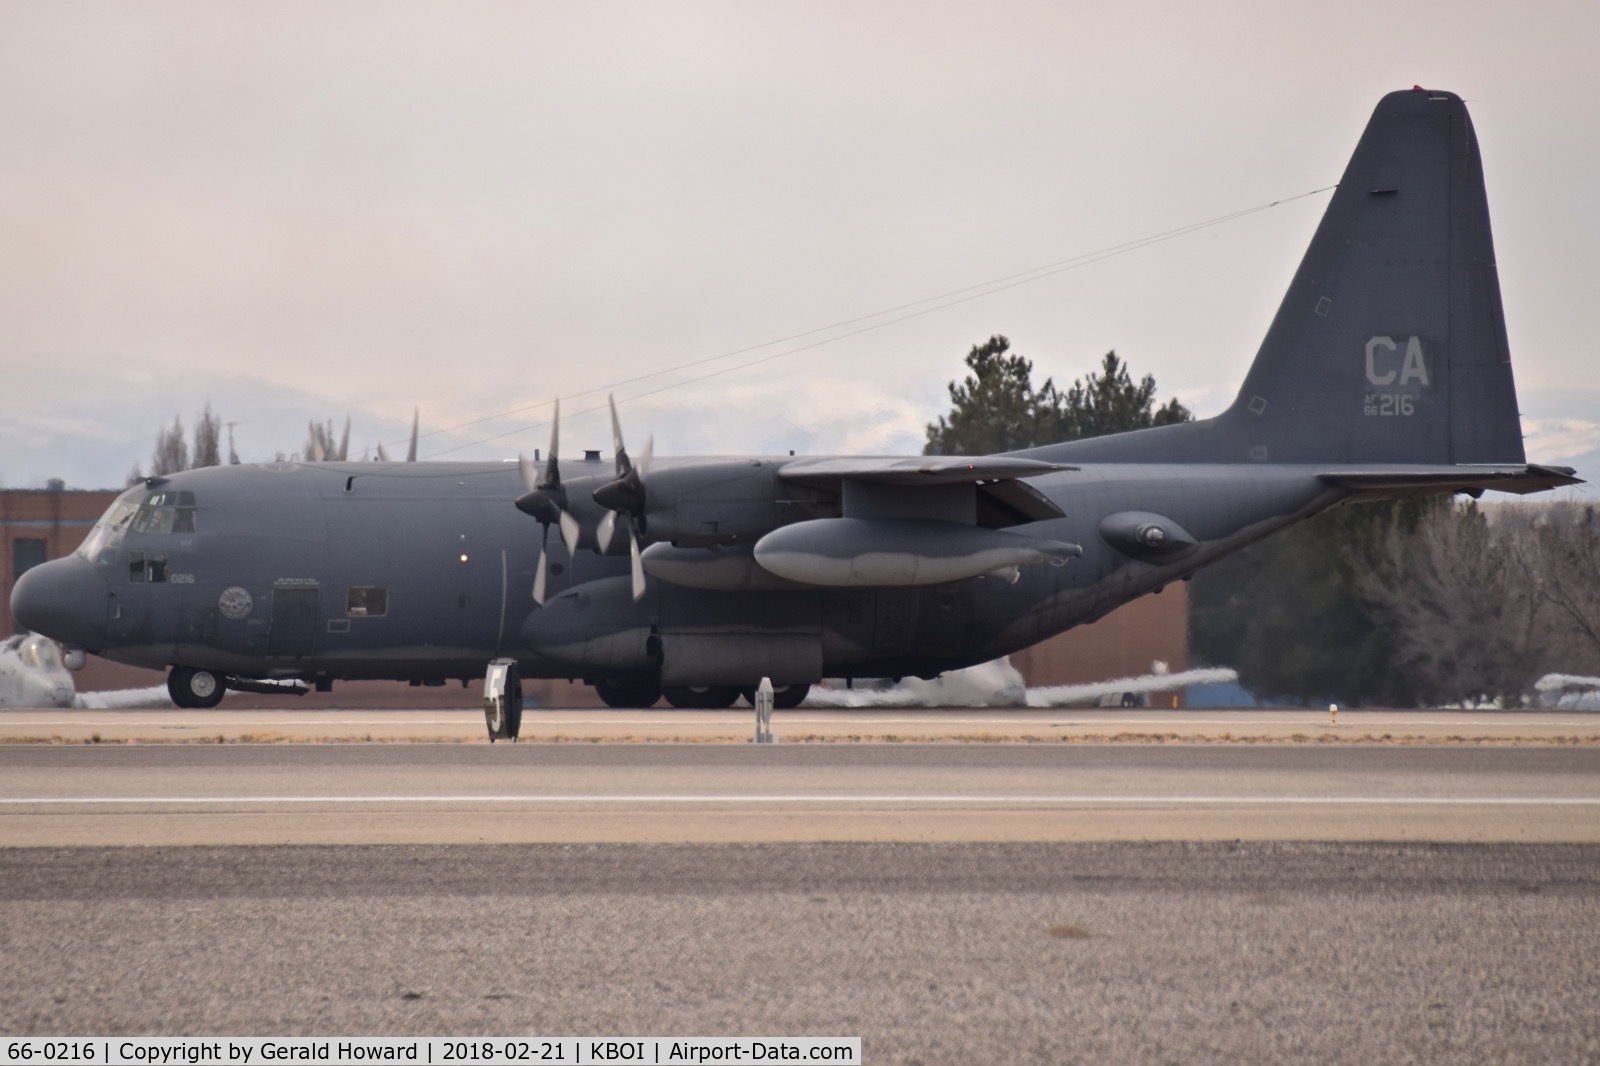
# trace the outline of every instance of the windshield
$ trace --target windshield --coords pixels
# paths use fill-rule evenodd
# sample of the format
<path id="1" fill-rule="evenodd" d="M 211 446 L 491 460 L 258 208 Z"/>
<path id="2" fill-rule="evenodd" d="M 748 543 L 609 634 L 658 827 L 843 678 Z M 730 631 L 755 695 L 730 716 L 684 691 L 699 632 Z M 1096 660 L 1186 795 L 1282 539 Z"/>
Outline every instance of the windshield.
<path id="1" fill-rule="evenodd" d="M 171 490 L 150 493 L 142 486 L 137 486 L 119 496 L 92 529 L 77 554 L 100 565 L 111 565 L 125 533 L 152 534 L 193 534 L 196 529 L 194 492 Z"/>
<path id="2" fill-rule="evenodd" d="M 194 493 L 187 491 L 166 491 L 151 494 L 138 509 L 131 527 L 133 532 L 161 534 L 195 532 L 195 506 Z"/>
<path id="3" fill-rule="evenodd" d="M 107 565 L 113 560 L 116 548 L 138 511 L 138 499 L 144 492 L 143 487 L 129 490 L 115 500 L 94 527 L 77 552 L 80 556 L 102 565 Z"/>

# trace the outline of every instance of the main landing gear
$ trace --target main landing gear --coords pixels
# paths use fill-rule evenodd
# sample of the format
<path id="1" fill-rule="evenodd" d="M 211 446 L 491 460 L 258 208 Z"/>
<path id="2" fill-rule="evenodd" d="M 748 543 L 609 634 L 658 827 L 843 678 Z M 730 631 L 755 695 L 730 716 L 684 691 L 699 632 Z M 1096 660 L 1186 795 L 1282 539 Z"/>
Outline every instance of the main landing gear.
<path id="1" fill-rule="evenodd" d="M 798 707 L 808 695 L 811 685 L 802 683 L 783 686 L 774 686 L 774 709 L 792 709 Z M 756 687 L 752 687 L 742 690 L 742 694 L 750 705 L 754 708 L 756 699 Z"/>
<path id="2" fill-rule="evenodd" d="M 607 706 L 620 709 L 642 709 L 651 707 L 663 696 L 672 707 L 682 709 L 720 709 L 731 707 L 741 695 L 753 707 L 755 699 L 755 686 L 712 685 L 708 686 L 669 686 L 663 689 L 651 681 L 634 678 L 624 679 L 597 679 L 593 684 L 597 694 Z M 775 687 L 774 706 L 778 709 L 791 709 L 798 706 L 807 696 L 811 686 L 804 683 Z"/>
<path id="3" fill-rule="evenodd" d="M 602 678 L 593 682 L 597 694 L 608 707 L 620 709 L 642 709 L 651 707 L 662 697 L 662 689 L 658 683 L 638 678 Z"/>
<path id="4" fill-rule="evenodd" d="M 662 691 L 668 703 L 675 708 L 684 709 L 718 709 L 730 707 L 739 697 L 740 691 L 736 686 L 693 686 L 689 687 L 667 687 Z"/>
<path id="5" fill-rule="evenodd" d="M 216 707 L 221 701 L 227 688 L 224 676 L 215 671 L 176 666 L 170 670 L 167 686 L 170 697 L 178 707 L 192 709 L 207 709 Z"/>

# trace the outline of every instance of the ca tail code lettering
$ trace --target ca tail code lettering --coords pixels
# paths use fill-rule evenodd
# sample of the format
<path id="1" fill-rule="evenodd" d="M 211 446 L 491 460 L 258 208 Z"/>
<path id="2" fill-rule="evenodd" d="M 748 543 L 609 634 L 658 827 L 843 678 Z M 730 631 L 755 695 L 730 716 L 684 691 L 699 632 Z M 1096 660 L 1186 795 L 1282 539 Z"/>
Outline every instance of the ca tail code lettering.
<path id="1" fill-rule="evenodd" d="M 1370 416 L 1409 416 L 1415 413 L 1416 393 L 1398 391 L 1413 385 L 1427 388 L 1431 384 L 1426 360 L 1420 338 L 1414 335 L 1405 340 L 1403 350 L 1400 343 L 1388 336 L 1373 336 L 1365 345 L 1366 378 L 1369 384 L 1389 391 L 1367 393 L 1363 400 L 1364 414 Z"/>

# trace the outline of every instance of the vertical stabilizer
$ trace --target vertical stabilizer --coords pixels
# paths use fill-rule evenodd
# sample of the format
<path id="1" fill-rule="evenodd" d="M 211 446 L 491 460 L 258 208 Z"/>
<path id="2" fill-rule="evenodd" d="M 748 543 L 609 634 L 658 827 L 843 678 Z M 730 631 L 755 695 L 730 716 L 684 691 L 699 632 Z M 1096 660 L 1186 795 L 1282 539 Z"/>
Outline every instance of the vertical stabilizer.
<path id="1" fill-rule="evenodd" d="M 1236 400 L 1213 428 L 1235 458 L 1277 462 L 1395 463 L 1522 463 L 1524 456 L 1478 145 L 1465 105 L 1455 94 L 1417 89 L 1389 94 L 1378 104 Z"/>
<path id="2" fill-rule="evenodd" d="M 1521 464 L 1525 462 L 1478 145 L 1465 105 L 1455 94 L 1418 89 L 1388 94 L 1379 102 L 1232 406 L 1217 418 L 1047 446 L 1021 453 L 1066 462 L 1258 462 L 1332 464 Z"/>

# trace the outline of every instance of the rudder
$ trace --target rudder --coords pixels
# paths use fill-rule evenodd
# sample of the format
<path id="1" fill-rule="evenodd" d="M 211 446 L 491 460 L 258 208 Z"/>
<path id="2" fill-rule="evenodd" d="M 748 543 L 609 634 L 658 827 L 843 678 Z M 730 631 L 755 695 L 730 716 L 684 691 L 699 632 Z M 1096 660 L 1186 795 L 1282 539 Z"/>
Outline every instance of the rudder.
<path id="1" fill-rule="evenodd" d="M 1377 105 L 1235 401 L 1211 429 L 1229 458 L 1271 462 L 1362 463 L 1522 463 L 1525 459 L 1499 289 L 1479 150 L 1465 104 L 1454 94 L 1417 89 L 1389 94 Z"/>

